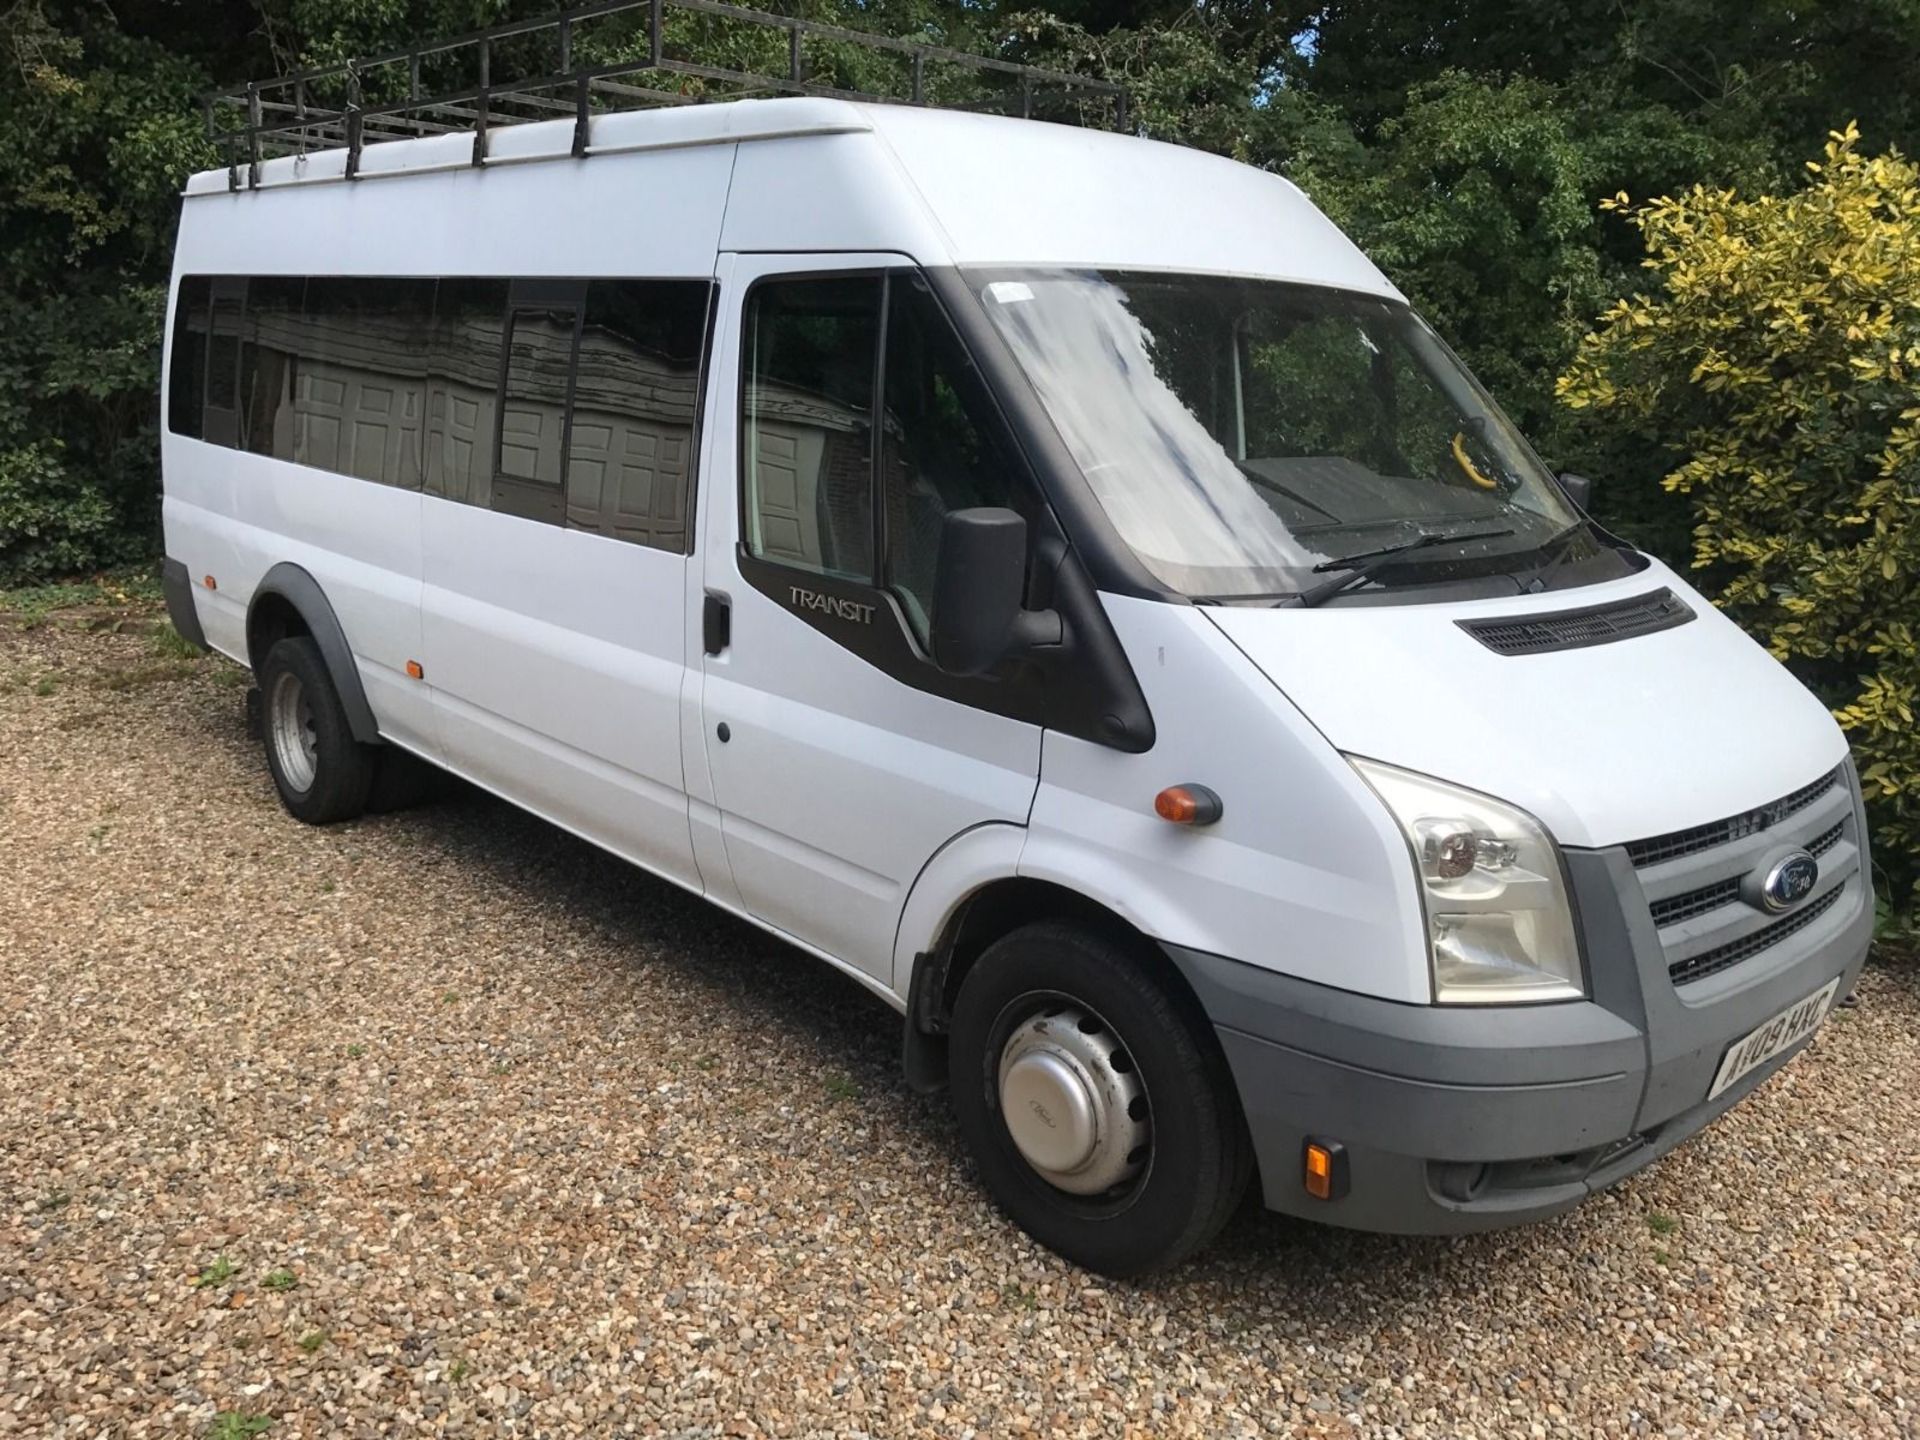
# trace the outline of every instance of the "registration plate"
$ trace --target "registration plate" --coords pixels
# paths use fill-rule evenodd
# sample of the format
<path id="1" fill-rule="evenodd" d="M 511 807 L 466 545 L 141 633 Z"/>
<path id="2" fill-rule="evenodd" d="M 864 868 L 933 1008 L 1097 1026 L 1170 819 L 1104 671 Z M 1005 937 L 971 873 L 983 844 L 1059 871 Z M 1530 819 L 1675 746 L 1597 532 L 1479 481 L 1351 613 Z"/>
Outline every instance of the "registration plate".
<path id="1" fill-rule="evenodd" d="M 1706 1098 L 1712 1100 L 1745 1075 L 1806 1038 L 1818 1027 L 1831 1005 L 1840 982 L 1837 977 L 1819 991 L 1793 1004 L 1733 1044 L 1724 1057 Z"/>

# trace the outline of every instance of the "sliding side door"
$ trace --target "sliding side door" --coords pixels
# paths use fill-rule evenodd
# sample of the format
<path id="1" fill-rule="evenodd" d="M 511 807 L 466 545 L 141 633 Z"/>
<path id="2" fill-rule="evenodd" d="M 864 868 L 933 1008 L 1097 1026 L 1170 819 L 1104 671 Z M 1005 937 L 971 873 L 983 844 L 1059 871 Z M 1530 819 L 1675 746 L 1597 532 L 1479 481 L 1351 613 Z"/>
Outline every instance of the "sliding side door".
<path id="1" fill-rule="evenodd" d="M 696 425 L 711 284 L 708 280 L 561 280 L 443 279 L 436 314 L 423 537 L 425 679 L 433 694 L 445 760 L 451 768 L 573 831 L 689 886 L 698 888 L 681 760 L 679 707 L 687 657 L 686 595 Z"/>

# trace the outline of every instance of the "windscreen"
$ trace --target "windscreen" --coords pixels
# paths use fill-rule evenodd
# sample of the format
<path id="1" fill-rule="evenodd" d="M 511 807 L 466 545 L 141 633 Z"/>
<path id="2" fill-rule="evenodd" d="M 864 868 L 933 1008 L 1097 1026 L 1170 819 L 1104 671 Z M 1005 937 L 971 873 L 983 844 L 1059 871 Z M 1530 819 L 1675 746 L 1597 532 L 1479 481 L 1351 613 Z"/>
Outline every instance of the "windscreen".
<path id="1" fill-rule="evenodd" d="M 1581 524 L 1538 459 L 1455 357 L 1405 304 L 1361 294 L 1272 281 L 1166 273 L 999 271 L 969 277 L 1122 538 L 1162 584 L 1194 598 L 1233 600 L 1296 595 L 1356 558 L 1415 542 L 1404 564 L 1381 568 L 1374 584 L 1417 582 L 1424 567 L 1515 565 Z"/>

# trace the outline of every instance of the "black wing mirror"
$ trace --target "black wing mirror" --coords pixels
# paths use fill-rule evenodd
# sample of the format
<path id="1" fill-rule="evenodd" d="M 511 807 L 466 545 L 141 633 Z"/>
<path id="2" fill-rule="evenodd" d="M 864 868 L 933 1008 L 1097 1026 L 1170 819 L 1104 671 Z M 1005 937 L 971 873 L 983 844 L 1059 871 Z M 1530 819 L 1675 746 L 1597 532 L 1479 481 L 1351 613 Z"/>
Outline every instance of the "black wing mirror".
<path id="1" fill-rule="evenodd" d="M 1558 477 L 1559 484 L 1570 501 L 1584 514 L 1589 510 L 1594 483 L 1591 478 L 1563 471 Z"/>
<path id="2" fill-rule="evenodd" d="M 1022 608 L 1028 544 L 1026 521 L 1012 509 L 983 507 L 952 511 L 944 517 L 938 552 L 930 621 L 932 657 L 941 668 L 957 675 L 982 675 L 1009 656 L 1039 646 L 1061 644 L 1064 627 L 1058 611 L 1029 611 Z"/>

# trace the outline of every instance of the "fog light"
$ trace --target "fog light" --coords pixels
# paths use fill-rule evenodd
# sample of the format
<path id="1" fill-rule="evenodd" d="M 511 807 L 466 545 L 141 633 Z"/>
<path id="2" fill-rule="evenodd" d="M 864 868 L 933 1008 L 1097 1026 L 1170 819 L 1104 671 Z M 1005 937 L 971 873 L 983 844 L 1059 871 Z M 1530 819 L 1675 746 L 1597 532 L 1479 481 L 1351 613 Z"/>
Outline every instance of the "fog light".
<path id="1" fill-rule="evenodd" d="M 1305 1143 L 1303 1159 L 1303 1185 L 1309 1195 L 1323 1201 L 1337 1200 L 1344 1197 L 1348 1189 L 1348 1169 L 1345 1148 L 1337 1141 L 1309 1139 Z"/>

